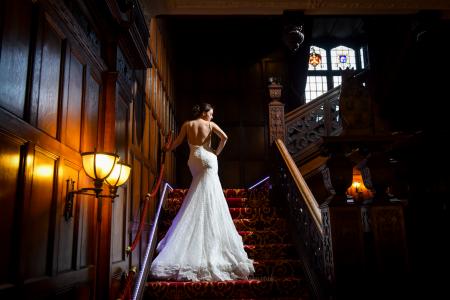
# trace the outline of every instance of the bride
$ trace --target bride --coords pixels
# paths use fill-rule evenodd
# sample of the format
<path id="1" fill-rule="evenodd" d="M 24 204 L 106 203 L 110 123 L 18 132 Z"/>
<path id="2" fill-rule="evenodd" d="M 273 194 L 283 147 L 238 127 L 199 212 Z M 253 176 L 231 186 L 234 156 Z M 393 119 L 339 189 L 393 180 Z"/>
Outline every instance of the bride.
<path id="1" fill-rule="evenodd" d="M 218 125 L 210 121 L 213 117 L 213 107 L 206 102 L 193 107 L 194 120 L 188 121 L 182 125 L 179 135 L 174 141 L 170 150 L 176 149 L 186 137 L 190 148 L 188 164 L 193 178 L 189 189 L 185 197 L 181 207 L 164 238 L 160 241 L 157 247 L 158 254 L 151 266 L 151 276 L 156 279 L 184 281 L 217 281 L 241 279 L 246 279 L 254 273 L 253 260 L 249 259 L 244 249 L 242 238 L 238 233 L 232 220 L 217 172 L 218 168 L 217 157 L 223 149 L 227 140 L 227 135 Z M 211 149 L 211 136 L 213 132 L 220 137 L 220 142 L 216 150 Z"/>

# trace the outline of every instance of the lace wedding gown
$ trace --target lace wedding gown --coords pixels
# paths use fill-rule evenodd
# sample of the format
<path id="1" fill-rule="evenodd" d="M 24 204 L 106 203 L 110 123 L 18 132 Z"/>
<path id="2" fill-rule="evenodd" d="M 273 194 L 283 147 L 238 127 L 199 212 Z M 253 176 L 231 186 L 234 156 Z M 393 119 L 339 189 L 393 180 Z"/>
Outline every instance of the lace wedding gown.
<path id="1" fill-rule="evenodd" d="M 156 279 L 184 281 L 218 281 L 240 279 L 246 279 L 254 273 L 253 260 L 249 259 L 243 247 L 242 237 L 238 233 L 232 220 L 218 175 L 218 169 L 217 156 L 213 153 L 207 147 L 189 144 L 190 150 L 188 165 L 193 177 L 192 182 L 180 209 L 166 235 L 159 243 L 157 247 L 158 256 L 153 261 L 151 267 L 151 276 Z"/>

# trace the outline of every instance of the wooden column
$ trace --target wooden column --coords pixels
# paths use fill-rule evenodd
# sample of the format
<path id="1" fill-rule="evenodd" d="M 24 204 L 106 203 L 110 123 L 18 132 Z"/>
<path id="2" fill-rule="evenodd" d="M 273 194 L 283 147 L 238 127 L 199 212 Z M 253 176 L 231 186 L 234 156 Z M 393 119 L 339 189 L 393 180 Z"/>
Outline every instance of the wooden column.
<path id="1" fill-rule="evenodd" d="M 271 145 L 275 139 L 281 139 L 284 143 L 285 137 L 285 124 L 284 107 L 284 103 L 280 102 L 282 89 L 282 85 L 272 81 L 268 87 L 271 100 L 269 104 L 269 140 Z"/>
<path id="2" fill-rule="evenodd" d="M 360 286 L 364 276 L 363 272 L 365 259 L 364 250 L 363 224 L 362 220 L 360 207 L 353 203 L 347 203 L 346 189 L 351 185 L 353 173 L 353 164 L 346 154 L 346 141 L 334 140 L 329 140 L 325 139 L 324 145 L 329 155 L 327 166 L 322 172 L 325 185 L 332 195 L 321 206 L 324 234 L 324 252 L 325 272 L 327 277 L 335 294 L 342 297 L 356 295 L 355 287 Z"/>
<path id="3" fill-rule="evenodd" d="M 112 200 L 108 198 L 102 199 L 98 199 L 97 219 L 98 223 L 97 230 L 97 250 L 96 299 L 105 300 L 110 298 L 109 294 L 111 285 L 111 238 Z M 115 152 L 115 112 L 116 92 L 117 72 L 109 71 L 103 73 L 103 81 L 104 87 L 99 119 L 99 146 L 102 151 L 111 152 Z"/>

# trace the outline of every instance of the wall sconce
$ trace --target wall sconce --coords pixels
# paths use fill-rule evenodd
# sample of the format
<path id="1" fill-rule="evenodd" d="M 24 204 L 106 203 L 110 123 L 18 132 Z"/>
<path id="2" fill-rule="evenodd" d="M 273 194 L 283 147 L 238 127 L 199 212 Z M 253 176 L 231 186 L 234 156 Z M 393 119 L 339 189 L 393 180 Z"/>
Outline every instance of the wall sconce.
<path id="1" fill-rule="evenodd" d="M 66 221 L 70 219 L 73 215 L 73 200 L 75 194 L 88 195 L 94 196 L 97 198 L 109 198 L 113 199 L 118 196 L 116 193 L 118 187 L 127 181 L 131 172 L 131 166 L 125 163 L 119 161 L 120 157 L 116 154 L 103 152 L 81 152 L 83 169 L 88 176 L 94 180 L 94 188 L 82 188 L 74 191 L 75 181 L 69 178 L 67 181 L 67 187 L 66 200 L 64 214 Z M 103 190 L 102 186 L 104 181 L 110 186 L 110 194 L 100 194 Z"/>

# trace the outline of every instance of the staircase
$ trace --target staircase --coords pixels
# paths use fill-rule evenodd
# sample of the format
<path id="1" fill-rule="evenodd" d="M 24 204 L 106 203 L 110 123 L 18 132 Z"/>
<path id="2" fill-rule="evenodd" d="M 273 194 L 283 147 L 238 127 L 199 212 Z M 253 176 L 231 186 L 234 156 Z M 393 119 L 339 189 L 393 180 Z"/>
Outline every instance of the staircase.
<path id="1" fill-rule="evenodd" d="M 295 299 L 312 299 L 308 284 L 302 270 L 301 262 L 290 239 L 286 226 L 286 220 L 279 213 L 279 209 L 271 205 L 268 199 L 268 187 L 250 191 L 246 189 L 225 189 L 224 192 L 236 227 L 244 242 L 244 246 L 250 258 L 254 259 L 255 273 L 253 277 L 248 280 L 239 280 L 215 282 L 186 282 L 164 281 L 151 281 L 147 282 L 144 299 Z M 181 205 L 187 190 L 183 189 L 175 189 L 169 195 L 161 219 L 158 237 L 158 241 L 164 236 Z"/>

